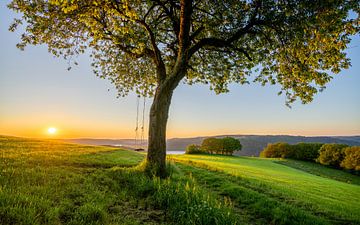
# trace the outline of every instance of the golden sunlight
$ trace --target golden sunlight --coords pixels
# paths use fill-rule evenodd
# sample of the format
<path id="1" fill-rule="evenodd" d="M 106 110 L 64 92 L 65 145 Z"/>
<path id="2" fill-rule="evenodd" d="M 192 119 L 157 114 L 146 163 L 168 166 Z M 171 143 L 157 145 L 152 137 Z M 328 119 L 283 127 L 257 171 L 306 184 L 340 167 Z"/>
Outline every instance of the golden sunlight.
<path id="1" fill-rule="evenodd" d="M 49 127 L 48 129 L 48 133 L 52 135 L 56 133 L 57 132 L 57 128 L 53 127 Z"/>

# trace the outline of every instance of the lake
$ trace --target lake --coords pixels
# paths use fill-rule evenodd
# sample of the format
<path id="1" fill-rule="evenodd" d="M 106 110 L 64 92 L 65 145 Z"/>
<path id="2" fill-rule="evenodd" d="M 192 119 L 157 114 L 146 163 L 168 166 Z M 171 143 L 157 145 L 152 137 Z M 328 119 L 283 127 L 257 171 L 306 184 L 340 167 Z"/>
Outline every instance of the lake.
<path id="1" fill-rule="evenodd" d="M 177 151 L 169 151 L 165 152 L 169 155 L 178 154 L 183 154 L 186 152 L 184 150 L 181 150 Z"/>

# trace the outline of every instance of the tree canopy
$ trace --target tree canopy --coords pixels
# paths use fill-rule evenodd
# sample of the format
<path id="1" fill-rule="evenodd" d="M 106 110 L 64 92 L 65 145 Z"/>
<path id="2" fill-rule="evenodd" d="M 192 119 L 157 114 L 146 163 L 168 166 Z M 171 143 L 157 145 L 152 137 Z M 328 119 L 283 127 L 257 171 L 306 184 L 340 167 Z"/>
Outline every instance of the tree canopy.
<path id="1" fill-rule="evenodd" d="M 63 57 L 72 63 L 73 56 L 90 50 L 95 74 L 113 82 L 121 97 L 133 91 L 141 95 L 154 97 L 150 112 L 148 149 L 146 170 L 161 176 L 166 174 L 166 126 L 173 92 L 181 81 L 191 84 L 196 83 L 210 84 L 210 88 L 217 93 L 227 92 L 229 83 L 245 84 L 252 80 L 263 85 L 278 83 L 281 87 L 279 94 L 284 93 L 287 98 L 287 105 L 299 98 L 303 103 L 311 102 L 315 93 L 322 90 L 331 79 L 331 76 L 350 66 L 350 62 L 344 51 L 350 42 L 352 35 L 358 34 L 360 29 L 359 18 L 359 0 L 208 0 L 91 0 L 14 0 L 7 6 L 22 15 L 10 27 L 11 32 L 15 30 L 19 24 L 24 24 L 25 30 L 17 47 L 24 49 L 26 45 L 46 44 L 52 54 Z"/>
<path id="2" fill-rule="evenodd" d="M 344 51 L 350 41 L 350 36 L 359 32 L 359 4 L 357 0 L 336 0 L 332 1 L 314 0 L 289 0 L 285 1 L 263 0 L 246 1 L 236 0 L 217 1 L 187 0 L 180 1 L 168 0 L 98 0 L 94 1 L 76 0 L 14 0 L 9 4 L 9 8 L 21 13 L 22 17 L 14 21 L 10 28 L 13 32 L 19 24 L 24 23 L 26 29 L 18 46 L 22 49 L 29 44 L 46 44 L 52 54 L 71 60 L 73 56 L 82 53 L 89 49 L 92 53 L 94 71 L 98 76 L 111 80 L 118 90 L 120 95 L 124 95 L 133 90 L 142 95 L 154 95 L 155 88 L 162 82 L 175 80 L 179 82 L 183 77 L 188 84 L 199 83 L 209 84 L 216 93 L 227 92 L 229 82 L 243 83 L 249 83 L 250 74 L 254 74 L 254 80 L 263 84 L 281 84 L 281 92 L 285 93 L 289 103 L 298 98 L 306 103 L 312 100 L 314 94 L 323 89 L 331 77 L 330 72 L 337 73 L 351 64 Z M 186 71 L 182 74 L 176 73 L 180 68 Z"/>
<path id="3" fill-rule="evenodd" d="M 201 147 L 201 151 L 205 153 L 216 154 L 232 155 L 235 151 L 240 151 L 242 147 L 242 146 L 239 140 L 232 137 L 216 138 L 212 137 L 210 138 L 205 138 L 202 142 Z"/>

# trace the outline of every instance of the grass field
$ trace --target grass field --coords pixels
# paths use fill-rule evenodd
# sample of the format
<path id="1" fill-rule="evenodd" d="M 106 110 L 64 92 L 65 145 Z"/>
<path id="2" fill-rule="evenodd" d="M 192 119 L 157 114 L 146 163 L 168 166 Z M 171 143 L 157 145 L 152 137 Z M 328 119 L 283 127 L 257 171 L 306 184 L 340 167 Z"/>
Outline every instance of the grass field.
<path id="1" fill-rule="evenodd" d="M 0 180 L 0 224 L 76 224 L 80 223 L 85 224 L 105 220 L 111 223 L 131 223 L 136 222 L 137 212 L 128 214 L 128 209 L 124 215 L 122 208 L 127 206 L 122 204 L 123 193 L 113 191 L 114 187 L 110 187 L 110 182 L 105 174 L 105 169 L 114 166 L 128 166 L 135 165 L 142 160 L 142 156 L 133 152 L 121 151 L 111 148 L 74 145 L 51 141 L 46 141 L 5 137 L 0 137 L 0 165 L 1 169 Z M 104 208 L 114 205 L 114 213 L 104 213 Z"/>
<path id="2" fill-rule="evenodd" d="M 163 180 L 145 177 L 137 165 L 143 160 L 145 155 L 115 148 L 78 145 L 58 142 L 0 136 L 0 224 L 360 224 L 360 177 L 341 171 L 328 168 L 312 163 L 288 160 L 265 159 L 245 157 L 198 155 L 173 155 L 168 157 L 172 163 L 170 167 L 172 174 L 170 178 Z"/>
<path id="3" fill-rule="evenodd" d="M 321 223 L 360 224 L 360 177 L 349 174 L 345 172 L 325 167 L 311 163 L 289 160 L 266 159 L 251 157 L 237 157 L 202 155 L 184 155 L 180 156 L 171 156 L 172 160 L 182 163 L 179 166 L 194 176 L 200 182 L 223 195 L 230 196 L 239 207 L 247 209 L 263 217 L 268 217 L 273 221 L 280 223 L 288 217 L 289 221 L 283 221 L 290 224 L 294 220 L 299 219 L 300 224 L 302 219 L 308 223 Z"/>

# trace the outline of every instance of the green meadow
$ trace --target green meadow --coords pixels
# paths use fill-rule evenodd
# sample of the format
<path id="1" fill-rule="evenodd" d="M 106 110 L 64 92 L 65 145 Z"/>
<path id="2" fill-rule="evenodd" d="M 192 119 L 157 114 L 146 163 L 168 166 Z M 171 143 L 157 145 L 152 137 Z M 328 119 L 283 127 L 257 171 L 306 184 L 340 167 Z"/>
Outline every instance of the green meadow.
<path id="1" fill-rule="evenodd" d="M 360 177 L 346 172 L 325 167 L 317 164 L 301 161 L 213 155 L 168 155 L 170 177 L 162 180 L 145 176 L 141 171 L 144 154 L 117 148 L 78 145 L 49 140 L 28 139 L 0 136 L 0 224 L 360 224 Z"/>

